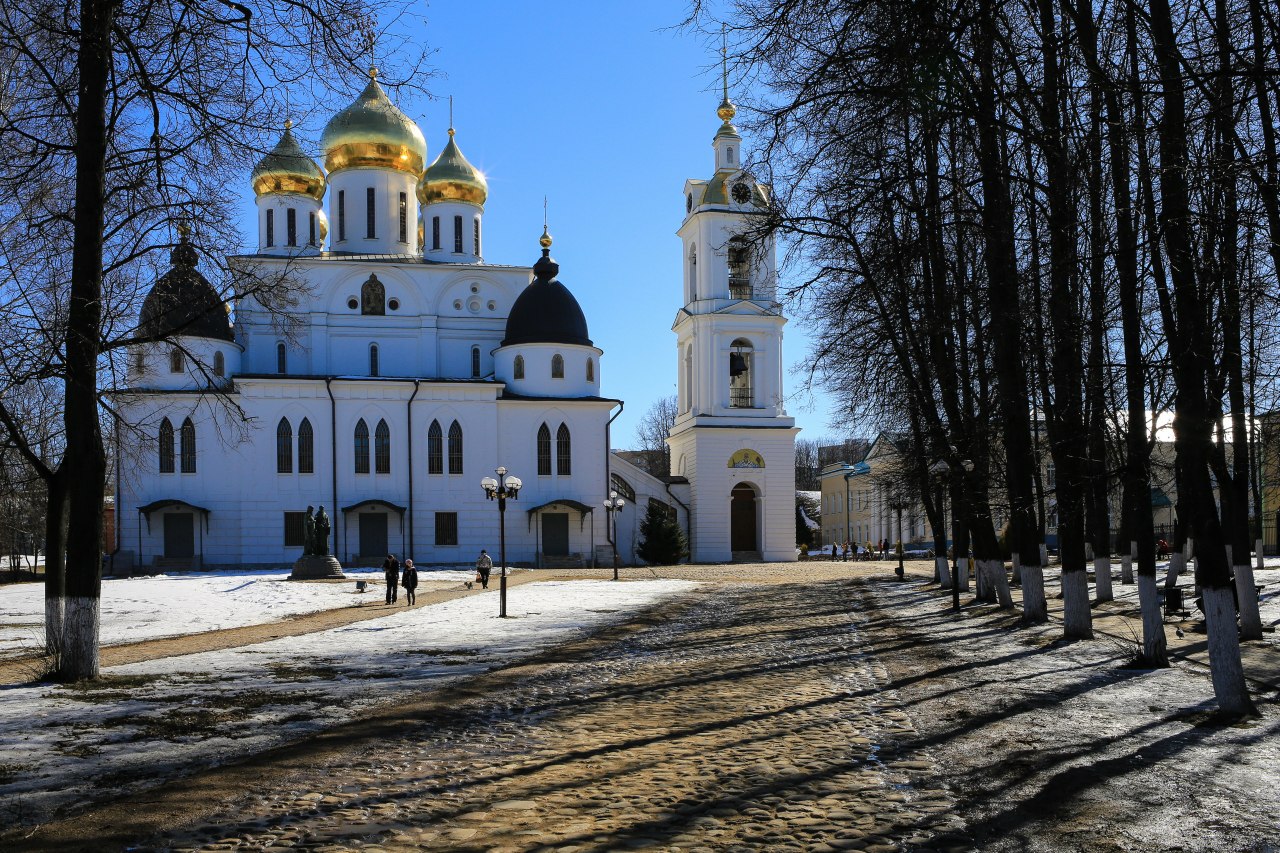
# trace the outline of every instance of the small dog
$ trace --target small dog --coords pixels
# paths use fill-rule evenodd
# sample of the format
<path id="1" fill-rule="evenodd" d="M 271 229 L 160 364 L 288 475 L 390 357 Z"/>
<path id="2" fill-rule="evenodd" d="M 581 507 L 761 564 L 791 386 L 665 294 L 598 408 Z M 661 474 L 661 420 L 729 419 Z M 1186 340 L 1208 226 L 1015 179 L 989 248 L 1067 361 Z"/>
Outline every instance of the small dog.
<path id="1" fill-rule="evenodd" d="M 464 581 L 465 588 L 469 590 L 473 588 L 474 584 L 474 581 L 466 581 L 465 583 Z"/>

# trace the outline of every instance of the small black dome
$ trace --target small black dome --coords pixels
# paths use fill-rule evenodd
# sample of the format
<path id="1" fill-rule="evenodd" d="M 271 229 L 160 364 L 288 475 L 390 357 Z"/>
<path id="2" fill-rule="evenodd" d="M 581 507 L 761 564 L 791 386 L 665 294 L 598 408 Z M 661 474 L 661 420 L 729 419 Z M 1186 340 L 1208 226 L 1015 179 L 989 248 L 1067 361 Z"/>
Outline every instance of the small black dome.
<path id="1" fill-rule="evenodd" d="M 553 343 L 592 346 L 583 312 L 574 296 L 556 277 L 560 267 L 550 257 L 548 248 L 544 248 L 542 256 L 534 267 L 535 280 L 522 292 L 513 305 L 507 323 L 502 346 L 533 343 Z"/>
<path id="2" fill-rule="evenodd" d="M 226 307 L 211 284 L 195 267 L 199 256 L 184 233 L 171 254 L 171 269 L 158 280 L 144 301 L 138 326 L 138 334 L 157 338 L 179 335 L 217 339 L 232 342 L 234 338 Z"/>

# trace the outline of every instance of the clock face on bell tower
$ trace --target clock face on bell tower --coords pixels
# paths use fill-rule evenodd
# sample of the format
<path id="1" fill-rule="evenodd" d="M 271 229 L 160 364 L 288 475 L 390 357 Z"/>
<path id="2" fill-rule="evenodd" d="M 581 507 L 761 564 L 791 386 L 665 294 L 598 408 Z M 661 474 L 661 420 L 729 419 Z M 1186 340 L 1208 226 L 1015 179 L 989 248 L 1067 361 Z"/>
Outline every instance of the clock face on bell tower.
<path id="1" fill-rule="evenodd" d="M 751 194 L 750 190 L 745 183 L 739 182 L 732 187 L 732 197 L 734 201 L 739 204 L 745 204 L 750 200 Z"/>

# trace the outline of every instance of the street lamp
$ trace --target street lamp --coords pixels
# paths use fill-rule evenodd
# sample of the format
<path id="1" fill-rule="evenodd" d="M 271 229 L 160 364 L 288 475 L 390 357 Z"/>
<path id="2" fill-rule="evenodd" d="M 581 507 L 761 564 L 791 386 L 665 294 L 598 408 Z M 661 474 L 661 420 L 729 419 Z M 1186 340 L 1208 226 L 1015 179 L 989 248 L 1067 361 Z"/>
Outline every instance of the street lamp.
<path id="1" fill-rule="evenodd" d="M 611 491 L 608 498 L 602 501 L 607 513 L 607 532 L 611 532 L 610 539 L 613 549 L 613 580 L 619 580 L 619 563 L 617 547 L 617 522 L 615 513 L 620 513 L 625 505 L 625 500 L 617 495 L 617 491 Z"/>
<path id="2" fill-rule="evenodd" d="M 937 497 L 936 510 L 940 517 L 940 522 L 944 548 L 947 540 L 946 531 L 946 515 L 944 511 L 944 482 L 946 477 L 950 472 L 950 464 L 944 460 L 940 460 L 929 467 L 930 473 L 934 475 L 937 486 Z M 958 569 L 958 548 L 953 561 L 951 583 L 953 610 L 959 612 L 961 608 Z M 954 534 L 952 548 L 956 548 Z M 943 556 L 945 565 L 945 550 Z"/>
<path id="3" fill-rule="evenodd" d="M 481 480 L 481 485 L 485 492 L 487 500 L 497 499 L 500 519 L 500 611 L 499 616 L 503 618 L 507 617 L 507 563 L 505 551 L 505 511 L 507 498 L 515 500 L 523 482 L 515 476 L 507 476 L 507 470 L 503 465 L 495 469 L 498 479 L 486 477 Z"/>

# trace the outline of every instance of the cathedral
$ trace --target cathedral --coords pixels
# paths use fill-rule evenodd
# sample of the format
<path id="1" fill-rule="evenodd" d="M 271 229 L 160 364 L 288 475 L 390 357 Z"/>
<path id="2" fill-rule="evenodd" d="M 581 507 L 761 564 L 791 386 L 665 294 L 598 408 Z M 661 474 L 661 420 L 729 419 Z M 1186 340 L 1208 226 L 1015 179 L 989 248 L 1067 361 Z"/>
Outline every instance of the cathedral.
<path id="1" fill-rule="evenodd" d="M 568 274 L 562 283 L 545 225 L 532 267 L 490 263 L 483 255 L 483 216 L 489 199 L 486 177 L 464 157 L 453 129 L 431 163 L 422 130 L 392 103 L 372 69 L 364 92 L 329 121 L 320 140 L 323 168 L 305 152 L 289 128 L 249 174 L 257 202 L 257 252 L 227 259 L 232 275 L 252 283 L 228 306 L 199 270 L 199 255 L 183 235 L 142 307 L 139 332 L 163 342 L 137 345 L 130 354 L 125 387 L 113 394 L 124 425 L 117 430 L 116 571 L 288 566 L 301 554 L 307 510 L 323 507 L 332 524 L 331 551 L 345 565 L 379 565 L 388 552 L 425 566 L 472 563 L 483 547 L 498 559 L 498 513 L 480 482 L 501 466 L 523 484 L 506 508 L 505 539 L 509 563 L 545 567 L 611 565 L 615 546 L 622 563 L 633 563 L 646 508 L 658 501 L 687 532 L 691 561 L 795 560 L 793 423 L 783 405 L 782 312 L 776 298 L 775 248 L 751 228 L 769 204 L 769 189 L 743 171 L 734 106 L 724 93 L 711 179 L 686 181 L 681 239 L 684 274 L 682 299 L 672 281 L 679 413 L 668 439 L 673 470 L 655 478 L 612 451 L 609 426 L 621 411 L 619 398 L 606 392 L 604 352 L 594 344 Z M 611 514 L 603 505 L 613 492 L 624 502 Z"/>

